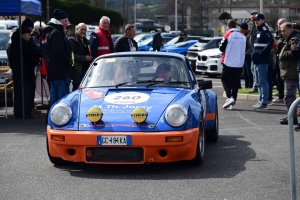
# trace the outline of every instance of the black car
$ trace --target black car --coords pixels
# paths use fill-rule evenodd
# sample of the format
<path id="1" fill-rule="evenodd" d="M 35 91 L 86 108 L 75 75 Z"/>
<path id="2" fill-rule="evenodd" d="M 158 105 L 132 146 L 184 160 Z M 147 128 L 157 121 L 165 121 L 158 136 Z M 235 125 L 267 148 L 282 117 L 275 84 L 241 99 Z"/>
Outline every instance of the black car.
<path id="1" fill-rule="evenodd" d="M 217 37 L 209 38 L 202 37 L 198 43 L 196 43 L 189 48 L 186 56 L 190 62 L 191 67 L 195 73 L 196 65 L 196 61 L 198 54 L 198 52 L 200 52 L 204 50 L 215 48 L 218 48 L 222 39 L 222 37 Z"/>

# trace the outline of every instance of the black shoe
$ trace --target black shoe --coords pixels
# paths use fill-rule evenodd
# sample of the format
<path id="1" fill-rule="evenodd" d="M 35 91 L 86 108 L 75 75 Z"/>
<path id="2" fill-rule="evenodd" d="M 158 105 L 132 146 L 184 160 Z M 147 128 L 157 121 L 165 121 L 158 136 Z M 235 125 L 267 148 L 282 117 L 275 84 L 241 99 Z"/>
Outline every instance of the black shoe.
<path id="1" fill-rule="evenodd" d="M 252 89 L 247 92 L 249 93 L 255 93 L 259 91 L 256 89 Z"/>
<path id="2" fill-rule="evenodd" d="M 288 118 L 286 117 L 281 119 L 280 120 L 280 124 L 284 125 L 288 125 Z M 293 125 L 298 125 L 298 121 L 297 117 L 294 117 L 293 120 Z"/>

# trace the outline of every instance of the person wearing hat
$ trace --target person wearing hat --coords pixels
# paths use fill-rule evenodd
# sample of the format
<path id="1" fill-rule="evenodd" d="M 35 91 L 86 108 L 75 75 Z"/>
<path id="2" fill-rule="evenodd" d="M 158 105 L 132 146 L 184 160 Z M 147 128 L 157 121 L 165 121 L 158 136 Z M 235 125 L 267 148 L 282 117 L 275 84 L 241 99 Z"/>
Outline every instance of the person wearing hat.
<path id="1" fill-rule="evenodd" d="M 244 36 L 245 34 L 246 40 L 246 48 L 245 61 L 243 69 L 244 78 L 245 82 L 245 88 L 252 88 L 253 84 L 253 75 L 251 69 L 251 51 L 250 36 L 251 32 L 248 29 L 248 24 L 244 22 L 245 23 L 240 24 L 240 31 Z"/>
<path id="2" fill-rule="evenodd" d="M 257 103 L 253 107 L 254 110 L 264 109 L 268 109 L 269 88 L 268 73 L 268 69 L 270 61 L 271 55 L 271 49 L 275 40 L 274 39 L 272 34 L 268 27 L 265 23 L 265 16 L 259 12 L 254 18 L 257 31 L 256 37 L 254 41 L 253 49 L 251 53 L 251 57 L 254 65 L 254 69 L 256 82 L 258 88 L 259 98 Z"/>
<path id="3" fill-rule="evenodd" d="M 73 24 L 71 24 L 68 20 L 68 23 L 66 27 L 65 28 L 65 33 L 68 37 L 69 34 L 71 34 L 71 26 L 73 26 Z"/>
<path id="4" fill-rule="evenodd" d="M 153 34 L 153 39 L 152 43 L 153 51 L 160 51 L 161 47 L 162 47 L 163 43 L 162 37 L 160 31 L 157 29 L 156 28 L 154 35 Z"/>
<path id="5" fill-rule="evenodd" d="M 186 38 L 187 37 L 186 33 L 180 33 L 179 36 L 178 41 L 174 44 L 181 42 L 183 42 Z"/>
<path id="6" fill-rule="evenodd" d="M 46 65 L 47 73 L 47 79 L 50 84 L 50 107 L 55 104 L 58 100 L 70 92 L 69 86 L 73 69 L 73 58 L 72 49 L 68 39 L 67 38 L 64 31 L 65 28 L 68 24 L 68 18 L 67 14 L 63 11 L 59 9 L 55 9 L 53 12 L 53 16 L 47 24 L 47 26 L 41 29 L 42 45 L 42 49 Z"/>
<path id="7" fill-rule="evenodd" d="M 13 34 L 11 38 L 11 44 L 9 53 L 10 65 L 13 74 L 14 90 L 14 114 L 15 118 L 23 118 L 23 109 L 24 111 L 24 116 L 27 120 L 33 118 L 32 111 L 34 107 L 35 85 L 35 75 L 34 71 L 36 64 L 36 58 L 41 56 L 41 52 L 39 48 L 35 45 L 32 39 L 30 34 L 34 26 L 33 20 L 27 19 L 22 22 L 21 27 L 16 30 Z M 23 74 L 21 70 L 21 65 L 20 44 L 22 39 L 23 69 Z M 24 97 L 22 94 L 22 84 L 24 89 Z M 24 98 L 24 109 L 23 106 L 23 96 Z M 20 39 L 20 30 L 21 31 L 21 41 Z M 22 75 L 23 77 L 23 83 L 22 80 Z"/>

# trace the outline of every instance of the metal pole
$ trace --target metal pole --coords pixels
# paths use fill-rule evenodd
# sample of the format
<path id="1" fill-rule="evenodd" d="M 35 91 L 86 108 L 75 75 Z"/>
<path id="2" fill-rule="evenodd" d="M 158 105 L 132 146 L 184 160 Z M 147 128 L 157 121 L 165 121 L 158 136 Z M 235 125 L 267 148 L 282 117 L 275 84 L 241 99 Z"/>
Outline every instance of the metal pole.
<path id="1" fill-rule="evenodd" d="M 292 200 L 296 200 L 296 188 L 295 169 L 295 161 L 294 142 L 294 138 L 293 119 L 294 111 L 297 107 L 297 105 L 300 101 L 300 98 L 297 98 L 292 104 L 289 109 L 288 114 L 288 119 L 289 135 L 290 153 L 290 180 L 291 194 L 291 198 Z"/>
<path id="2" fill-rule="evenodd" d="M 49 0 L 47 0 L 47 21 L 48 23 L 50 19 L 49 18 Z"/>
<path id="3" fill-rule="evenodd" d="M 263 0 L 260 0 L 260 13 L 263 13 Z"/>
<path id="4" fill-rule="evenodd" d="M 134 24 L 133 22 L 134 26 L 136 22 L 136 0 L 134 0 Z"/>
<path id="5" fill-rule="evenodd" d="M 177 34 L 177 0 L 175 0 L 175 31 Z"/>

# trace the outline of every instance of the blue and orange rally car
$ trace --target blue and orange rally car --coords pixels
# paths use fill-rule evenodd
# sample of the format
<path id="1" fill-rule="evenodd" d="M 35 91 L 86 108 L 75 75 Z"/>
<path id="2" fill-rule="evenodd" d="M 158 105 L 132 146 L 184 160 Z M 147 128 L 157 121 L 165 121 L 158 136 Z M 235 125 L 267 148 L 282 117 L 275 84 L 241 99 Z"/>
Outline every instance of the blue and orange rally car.
<path id="1" fill-rule="evenodd" d="M 219 134 L 217 96 L 212 90 L 212 81 L 196 80 L 189 65 L 184 56 L 172 53 L 150 52 L 122 52 L 124 53 L 109 54 L 98 57 L 91 65 L 78 90 L 73 92 L 61 99 L 50 109 L 47 130 L 47 149 L 50 161 L 57 165 L 72 162 L 83 162 L 93 164 L 138 164 L 183 161 L 190 161 L 197 166 L 203 162 L 204 156 L 205 141 L 217 142 Z"/>

